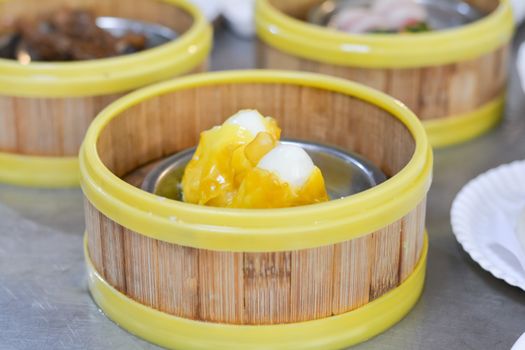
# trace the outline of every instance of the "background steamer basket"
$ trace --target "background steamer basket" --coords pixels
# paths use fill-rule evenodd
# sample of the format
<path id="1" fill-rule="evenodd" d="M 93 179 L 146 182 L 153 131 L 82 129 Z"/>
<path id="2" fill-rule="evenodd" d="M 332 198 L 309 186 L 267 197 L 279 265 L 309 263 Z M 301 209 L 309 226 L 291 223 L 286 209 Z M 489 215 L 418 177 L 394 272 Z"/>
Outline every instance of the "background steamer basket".
<path id="1" fill-rule="evenodd" d="M 212 37 L 211 28 L 198 10 L 184 0 L 120 0 L 112 1 L 90 0 L 54 0 L 46 1 L 24 0 L 0 0 L 0 25 L 22 16 L 50 12 L 63 6 L 89 8 L 98 16 L 113 16 L 161 24 L 174 30 L 179 34 L 176 40 L 152 49 L 129 55 L 96 60 L 72 62 L 36 62 L 24 65 L 12 60 L 0 59 L 0 182 L 27 186 L 50 187 L 61 187 L 78 186 L 79 180 L 77 154 L 87 128 L 98 112 L 110 103 L 131 90 L 183 74 L 206 70 Z"/>
<path id="2" fill-rule="evenodd" d="M 85 197 L 86 227 L 86 254 L 91 294 L 110 318 L 131 332 L 163 346 L 181 349 L 261 349 L 337 349 L 368 339 L 399 321 L 415 304 L 423 288 L 426 254 L 424 231 L 426 195 L 431 182 L 432 152 L 422 125 L 408 109 L 382 93 L 345 80 L 314 74 L 277 71 L 242 71 L 205 74 L 182 78 L 143 89 L 118 100 L 102 112 L 90 126 L 80 153 L 81 181 Z M 127 182 L 149 163 L 197 144 L 200 132 L 222 122 L 238 110 L 254 108 L 277 119 L 286 137 L 330 144 L 360 153 L 381 168 L 390 179 L 373 188 L 353 196 L 320 204 L 293 208 L 260 210 L 212 208 L 165 199 L 141 190 Z"/>
<path id="3" fill-rule="evenodd" d="M 264 68 L 301 70 L 333 75 L 362 83 L 386 92 L 405 103 L 423 121 L 432 146 L 445 146 L 465 141 L 481 134 L 493 127 L 501 119 L 507 80 L 509 44 L 513 30 L 513 21 L 509 0 L 467 0 L 471 5 L 488 14 L 483 19 L 461 27 L 434 32 L 402 35 L 380 34 L 351 35 L 311 24 L 304 21 L 310 9 L 323 1 L 319 0 L 296 0 L 292 1 L 258 0 L 256 7 L 256 23 L 259 40 L 258 65 Z"/>

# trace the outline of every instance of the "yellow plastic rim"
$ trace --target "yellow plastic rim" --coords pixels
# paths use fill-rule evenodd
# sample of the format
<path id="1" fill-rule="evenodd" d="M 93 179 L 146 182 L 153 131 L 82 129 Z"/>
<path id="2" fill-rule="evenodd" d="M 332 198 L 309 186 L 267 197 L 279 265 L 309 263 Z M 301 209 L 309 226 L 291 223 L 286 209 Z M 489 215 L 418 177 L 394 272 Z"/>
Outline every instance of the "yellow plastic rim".
<path id="1" fill-rule="evenodd" d="M 81 62 L 49 63 L 37 62 L 25 65 L 5 59 L 0 59 L 0 94 L 12 96 L 41 97 L 65 97 L 102 95 L 127 91 L 188 72 L 204 62 L 210 52 L 212 43 L 212 31 L 211 27 L 198 9 L 185 0 L 162 0 L 181 8 L 193 17 L 194 22 L 190 29 L 172 42 L 131 55 Z"/>
<path id="2" fill-rule="evenodd" d="M 457 28 L 427 33 L 390 35 L 386 34 L 353 35 L 301 21 L 284 14 L 271 5 L 269 0 L 257 0 L 255 20 L 258 36 L 267 44 L 289 54 L 312 60 L 336 65 L 373 68 L 403 68 L 439 65 L 472 59 L 493 51 L 509 42 L 514 29 L 514 23 L 509 0 L 502 0 L 497 9 L 479 21 Z"/>
<path id="3" fill-rule="evenodd" d="M 443 147 L 448 146 L 469 140 L 486 132 L 494 127 L 502 118 L 505 99 L 504 94 L 478 109 L 472 112 L 445 118 L 441 118 L 422 122 L 427 132 L 431 145 L 435 147 Z"/>
<path id="4" fill-rule="evenodd" d="M 377 299 L 355 310 L 339 315 L 317 320 L 290 324 L 254 326 L 244 325 L 232 325 L 195 321 L 170 315 L 142 305 L 113 288 L 98 274 L 89 258 L 86 239 L 84 245 L 88 276 L 89 289 L 94 300 L 107 316 L 124 329 L 151 342 L 170 349 L 205 350 L 227 349 L 232 350 L 260 350 L 264 349 L 281 350 L 299 349 L 304 350 L 322 349 L 327 350 L 342 349 L 367 340 L 386 330 L 398 322 L 411 310 L 418 300 L 423 290 L 428 246 L 426 234 L 421 258 L 412 274 L 398 287 Z"/>
<path id="5" fill-rule="evenodd" d="M 57 188 L 78 187 L 79 183 L 79 166 L 77 157 L 47 157 L 19 155 L 8 153 L 0 153 L 0 183 L 5 183 L 15 185 L 34 187 Z"/>
<path id="6" fill-rule="evenodd" d="M 415 115 L 399 102 L 380 92 L 359 84 L 337 78 L 308 73 L 263 70 L 259 71 L 237 71 L 209 73 L 185 77 L 142 89 L 132 93 L 108 106 L 92 123 L 87 133 L 80 152 L 81 186 L 87 198 L 102 213 L 119 224 L 151 238 L 185 246 L 211 250 L 252 252 L 263 251 L 282 251 L 311 248 L 349 240 L 380 229 L 404 216 L 416 207 L 425 197 L 431 183 L 432 161 L 432 152 L 422 125 Z M 349 197 L 319 204 L 285 209 L 231 209 L 207 207 L 170 200 L 153 195 L 128 184 L 113 174 L 103 163 L 98 154 L 96 145 L 99 136 L 109 122 L 124 111 L 146 99 L 171 92 L 205 86 L 236 83 L 289 84 L 313 87 L 350 95 L 386 110 L 405 125 L 415 139 L 415 151 L 409 163 L 397 174 L 382 184 L 371 189 Z"/>

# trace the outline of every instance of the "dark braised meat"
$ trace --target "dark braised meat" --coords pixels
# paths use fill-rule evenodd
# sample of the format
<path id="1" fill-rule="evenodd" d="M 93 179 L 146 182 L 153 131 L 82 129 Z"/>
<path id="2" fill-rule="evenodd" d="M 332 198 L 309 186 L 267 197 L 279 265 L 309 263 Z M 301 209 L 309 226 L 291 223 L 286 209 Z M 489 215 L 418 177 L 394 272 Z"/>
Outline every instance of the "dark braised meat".
<path id="1" fill-rule="evenodd" d="M 147 39 L 144 35 L 135 33 L 128 33 L 120 37 L 116 37 L 97 26 L 95 14 L 88 10 L 63 8 L 50 14 L 32 18 L 19 18 L 12 27 L 0 32 L 0 57 L 5 58 L 22 60 L 24 55 L 32 61 L 67 61 L 88 60 L 115 56 L 137 52 L 146 49 Z"/>

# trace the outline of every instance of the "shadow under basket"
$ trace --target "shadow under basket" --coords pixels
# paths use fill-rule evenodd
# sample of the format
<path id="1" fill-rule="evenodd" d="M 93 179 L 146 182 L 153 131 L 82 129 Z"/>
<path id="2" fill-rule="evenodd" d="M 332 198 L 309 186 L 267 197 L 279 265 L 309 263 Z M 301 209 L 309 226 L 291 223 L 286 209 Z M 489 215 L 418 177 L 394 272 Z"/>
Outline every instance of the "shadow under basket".
<path id="1" fill-rule="evenodd" d="M 81 183 L 85 195 L 86 229 L 86 259 L 92 296 L 108 317 L 127 330 L 156 344 L 175 349 L 340 349 L 365 340 L 385 330 L 400 320 L 416 303 L 423 288 L 427 246 L 424 230 L 426 195 L 431 182 L 432 154 L 423 126 L 408 109 L 383 93 L 345 80 L 314 74 L 277 71 L 239 71 L 203 74 L 174 80 L 137 91 L 113 103 L 98 116 L 89 129 L 80 153 Z M 319 204 L 283 209 L 234 209 L 205 207 L 167 199 L 141 190 L 129 183 L 146 165 L 197 144 L 200 132 L 222 122 L 237 111 L 249 107 L 276 118 L 283 131 L 283 137 L 328 144 L 358 153 L 381 168 L 389 179 L 381 184 L 356 195 Z"/>
<path id="2" fill-rule="evenodd" d="M 309 23 L 306 19 L 310 10 L 324 0 L 299 0 L 293 1 L 257 0 L 255 17 L 259 40 L 258 49 L 258 66 L 262 68 L 300 70 L 332 75 L 362 83 L 385 92 L 403 102 L 422 120 L 432 145 L 436 147 L 446 146 L 466 141 L 480 135 L 494 127 L 502 117 L 508 72 L 509 45 L 514 27 L 509 0 L 464 0 L 486 16 L 481 19 L 459 27 L 426 33 L 408 34 L 349 34 Z"/>
<path id="3" fill-rule="evenodd" d="M 48 187 L 64 187 L 79 186 L 79 176 L 77 155 L 86 130 L 93 119 L 107 105 L 132 90 L 180 75 L 205 70 L 212 39 L 211 28 L 198 10 L 183 0 L 114 0 L 110 1 L 100 0 L 5 0 L 0 2 L 0 23 L 11 21 L 21 16 L 44 14 L 66 7 L 90 9 L 97 16 L 112 16 L 158 24 L 177 32 L 177 38 L 160 46 L 137 53 L 110 58 L 73 62 L 34 62 L 22 64 L 14 60 L 0 59 L 0 182 L 25 186 Z"/>

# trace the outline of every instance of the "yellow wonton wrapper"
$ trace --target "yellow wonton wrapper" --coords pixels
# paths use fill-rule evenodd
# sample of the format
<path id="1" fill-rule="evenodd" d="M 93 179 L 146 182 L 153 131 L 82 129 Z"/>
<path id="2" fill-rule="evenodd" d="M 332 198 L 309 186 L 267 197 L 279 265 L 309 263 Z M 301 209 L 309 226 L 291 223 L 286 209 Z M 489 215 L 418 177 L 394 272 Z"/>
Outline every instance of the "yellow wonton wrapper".
<path id="1" fill-rule="evenodd" d="M 317 203 L 327 201 L 328 197 L 325 187 L 324 179 L 319 168 L 315 167 L 306 183 L 299 189 L 294 188 L 287 183 L 280 181 L 279 177 L 269 171 L 257 168 L 252 169 L 246 176 L 240 187 L 238 192 L 233 201 L 231 207 L 238 208 L 280 208 L 297 206 Z"/>
<path id="2" fill-rule="evenodd" d="M 268 132 L 260 133 L 255 137 L 249 131 L 235 124 L 227 124 L 202 132 L 197 149 L 192 159 L 186 168 L 182 181 L 183 198 L 186 202 L 210 206 L 225 207 L 230 205 L 247 171 L 255 167 L 259 159 L 273 148 L 280 136 L 281 131 L 274 119 L 267 117 L 264 121 Z"/>

